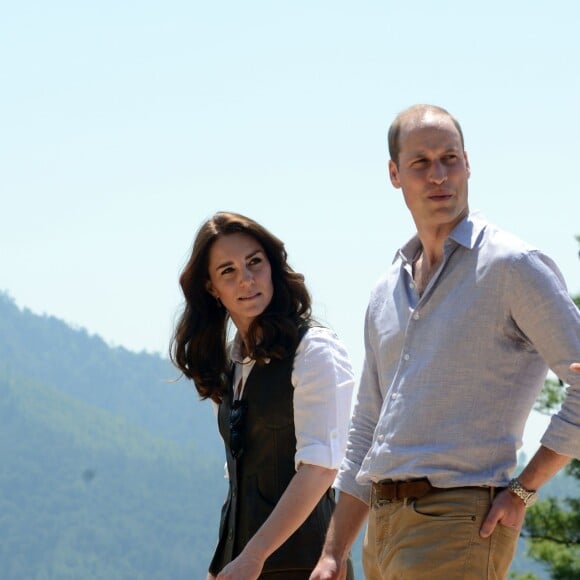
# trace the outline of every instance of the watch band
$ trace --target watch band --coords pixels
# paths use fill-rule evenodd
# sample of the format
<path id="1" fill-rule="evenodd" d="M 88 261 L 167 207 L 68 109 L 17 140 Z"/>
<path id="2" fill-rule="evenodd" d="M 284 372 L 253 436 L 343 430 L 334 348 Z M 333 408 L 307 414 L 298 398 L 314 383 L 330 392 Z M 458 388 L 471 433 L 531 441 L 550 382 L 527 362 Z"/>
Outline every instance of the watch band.
<path id="1" fill-rule="evenodd" d="M 528 507 L 534 503 L 537 498 L 537 494 L 536 490 L 529 490 L 522 486 L 517 477 L 510 480 L 508 486 L 508 490 L 514 495 L 521 499 L 525 506 Z"/>

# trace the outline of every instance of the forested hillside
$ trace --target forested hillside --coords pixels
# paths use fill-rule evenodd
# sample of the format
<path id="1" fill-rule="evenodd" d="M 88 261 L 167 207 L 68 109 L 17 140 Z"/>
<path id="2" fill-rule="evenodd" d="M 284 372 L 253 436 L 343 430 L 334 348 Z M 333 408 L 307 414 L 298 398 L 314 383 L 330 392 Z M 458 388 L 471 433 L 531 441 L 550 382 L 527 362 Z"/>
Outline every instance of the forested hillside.
<path id="1" fill-rule="evenodd" d="M 0 376 L 25 378 L 50 386 L 79 400 L 109 411 L 159 435 L 179 441 L 186 441 L 208 448 L 221 449 L 215 429 L 215 422 L 208 402 L 201 404 L 192 385 L 183 380 L 172 383 L 179 375 L 167 359 L 155 354 L 130 352 L 122 347 L 110 348 L 99 336 L 91 336 L 83 329 L 75 329 L 53 316 L 38 316 L 25 309 L 21 311 L 6 294 L 0 293 Z M 196 441 L 191 438 L 199 435 L 204 439 Z"/>
<path id="2" fill-rule="evenodd" d="M 55 319 L 20 311 L 4 295 L 0 301 L 0 510 L 0 576 L 3 580 L 56 579 L 180 579 L 203 578 L 215 538 L 220 506 L 224 496 L 223 455 L 217 437 L 213 413 L 208 403 L 200 403 L 194 390 L 184 382 L 166 383 L 162 379 L 176 375 L 167 361 L 158 356 L 110 348 L 82 330 L 74 330 Z"/>

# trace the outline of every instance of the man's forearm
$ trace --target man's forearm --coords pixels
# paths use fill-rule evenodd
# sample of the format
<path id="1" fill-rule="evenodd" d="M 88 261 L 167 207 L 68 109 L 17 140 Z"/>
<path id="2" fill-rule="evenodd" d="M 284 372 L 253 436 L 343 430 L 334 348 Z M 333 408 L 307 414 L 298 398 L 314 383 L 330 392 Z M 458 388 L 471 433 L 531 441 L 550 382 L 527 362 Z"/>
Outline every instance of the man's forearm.
<path id="1" fill-rule="evenodd" d="M 363 524 L 368 514 L 369 506 L 353 496 L 343 492 L 341 492 L 336 506 L 327 532 L 326 539 L 323 549 L 322 554 L 334 557 L 339 560 L 345 559 L 354 543 Z"/>
<path id="2" fill-rule="evenodd" d="M 481 527 L 480 533 L 483 538 L 490 537 L 499 522 L 507 527 L 520 530 L 525 516 L 525 506 L 523 501 L 507 490 L 503 490 L 496 496 L 488 513 Z M 571 458 L 557 453 L 542 445 L 518 477 L 519 482 L 526 490 L 536 490 L 566 465 Z"/>
<path id="3" fill-rule="evenodd" d="M 544 446 L 541 446 L 518 477 L 521 485 L 527 489 L 534 490 L 538 489 L 566 465 L 572 458 L 558 453 Z"/>
<path id="4" fill-rule="evenodd" d="M 368 505 L 353 496 L 342 492 L 336 505 L 328 529 L 324 546 L 317 565 L 310 576 L 310 580 L 346 580 L 348 567 L 347 558 L 350 550 L 368 514 Z"/>

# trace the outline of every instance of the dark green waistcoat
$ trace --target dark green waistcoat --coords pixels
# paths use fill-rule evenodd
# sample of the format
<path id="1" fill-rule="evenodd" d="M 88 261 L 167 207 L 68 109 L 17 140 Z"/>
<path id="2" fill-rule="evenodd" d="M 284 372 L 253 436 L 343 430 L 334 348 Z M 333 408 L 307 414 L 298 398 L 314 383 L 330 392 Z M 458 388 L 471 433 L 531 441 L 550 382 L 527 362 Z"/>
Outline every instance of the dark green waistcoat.
<path id="1" fill-rule="evenodd" d="M 242 398 L 247 401 L 243 438 L 243 453 L 236 459 L 231 455 L 229 442 L 230 438 L 229 417 L 232 398 L 232 389 L 219 407 L 218 418 L 219 430 L 224 440 L 229 474 L 229 492 L 222 511 L 218 545 L 209 569 L 215 575 L 228 563 L 236 557 L 270 514 L 295 473 L 294 461 L 296 450 L 293 404 L 293 386 L 291 382 L 293 356 L 283 360 L 271 360 L 269 364 L 261 365 L 255 364 L 246 382 Z M 320 555 L 326 531 L 334 506 L 334 494 L 330 489 L 300 528 L 277 550 L 266 560 L 263 572 L 290 570 L 310 570 L 314 568 Z"/>

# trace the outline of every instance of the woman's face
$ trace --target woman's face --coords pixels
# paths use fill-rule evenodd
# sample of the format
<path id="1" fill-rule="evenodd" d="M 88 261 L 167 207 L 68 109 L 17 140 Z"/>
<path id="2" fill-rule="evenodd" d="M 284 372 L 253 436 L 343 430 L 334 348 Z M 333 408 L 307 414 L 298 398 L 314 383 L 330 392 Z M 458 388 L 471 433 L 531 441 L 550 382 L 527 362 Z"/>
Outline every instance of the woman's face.
<path id="1" fill-rule="evenodd" d="M 244 337 L 252 320 L 266 309 L 273 297 L 273 288 L 270 263 L 260 243 L 250 235 L 242 233 L 234 233 L 219 237 L 210 248 L 209 257 L 209 278 L 206 288 L 211 295 L 220 300 L 223 305 L 228 311 L 234 323 Z"/>

